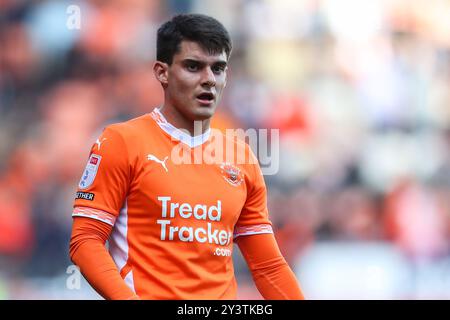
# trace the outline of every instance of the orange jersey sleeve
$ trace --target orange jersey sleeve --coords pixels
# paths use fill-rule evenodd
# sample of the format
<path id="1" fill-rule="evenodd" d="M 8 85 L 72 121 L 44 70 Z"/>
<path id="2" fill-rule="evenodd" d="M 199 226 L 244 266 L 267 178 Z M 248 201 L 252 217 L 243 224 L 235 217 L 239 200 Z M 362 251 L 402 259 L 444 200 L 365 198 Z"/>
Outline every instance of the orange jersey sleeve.
<path id="1" fill-rule="evenodd" d="M 74 219 L 70 244 L 70 256 L 72 260 L 80 269 L 85 278 L 100 295 L 106 299 L 119 300 L 138 299 L 138 297 L 126 284 L 122 278 L 114 262 L 105 247 L 105 243 L 111 233 L 112 227 L 107 224 L 94 219 L 87 219 L 78 217 Z"/>
<path id="2" fill-rule="evenodd" d="M 247 191 L 247 197 L 245 203 L 235 227 L 234 232 L 234 237 L 256 234 L 273 233 L 272 225 L 269 219 L 267 204 L 267 194 L 265 182 L 257 159 L 251 150 L 250 147 L 246 146 L 250 163 L 246 165 L 249 173 L 248 182 L 249 187 Z"/>
<path id="3" fill-rule="evenodd" d="M 129 185 L 130 177 L 130 172 L 127 148 L 121 135 L 109 127 L 107 127 L 102 134 L 92 146 L 88 161 L 79 183 L 74 208 L 73 217 L 80 216 L 87 217 L 99 220 L 113 226 L 119 214 L 125 199 Z"/>
<path id="4" fill-rule="evenodd" d="M 260 234 L 248 236 L 239 237 L 236 241 L 249 267 L 256 285 L 261 294 L 265 299 L 274 300 L 303 300 L 304 296 L 296 278 L 294 274 L 281 254 L 273 234 Z"/>

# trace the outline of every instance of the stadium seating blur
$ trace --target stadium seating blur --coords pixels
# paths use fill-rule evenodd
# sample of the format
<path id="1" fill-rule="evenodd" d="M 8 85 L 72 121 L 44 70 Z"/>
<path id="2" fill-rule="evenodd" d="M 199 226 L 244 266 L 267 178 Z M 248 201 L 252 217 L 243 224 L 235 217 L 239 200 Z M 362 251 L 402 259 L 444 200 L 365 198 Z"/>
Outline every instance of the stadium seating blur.
<path id="1" fill-rule="evenodd" d="M 162 103 L 162 91 L 152 72 L 157 26 L 175 13 L 192 12 L 209 14 L 223 22 L 232 35 L 234 47 L 230 63 L 228 85 L 213 125 L 220 128 L 264 128 L 280 130 L 280 153 L 278 174 L 266 176 L 270 214 L 281 250 L 300 280 L 307 299 L 450 299 L 450 18 L 450 1 L 426 1 L 290 0 L 281 1 L 209 0 L 72 0 L 0 0 L 0 299 L 99 299 L 97 295 L 84 280 L 72 288 L 68 250 L 74 194 L 90 148 L 104 126 L 146 113 Z M 235 268 L 241 299 L 261 299 L 237 247 Z M 75 11 L 79 9 L 80 27 L 68 23 Z"/>

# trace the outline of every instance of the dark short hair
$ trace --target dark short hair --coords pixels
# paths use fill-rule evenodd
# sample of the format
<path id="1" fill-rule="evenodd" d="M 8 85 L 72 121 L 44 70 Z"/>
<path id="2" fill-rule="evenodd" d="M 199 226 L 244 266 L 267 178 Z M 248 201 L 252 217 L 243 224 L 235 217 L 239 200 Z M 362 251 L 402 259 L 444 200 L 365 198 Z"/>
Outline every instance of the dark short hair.
<path id="1" fill-rule="evenodd" d="M 170 64 L 172 63 L 174 55 L 180 51 L 181 42 L 184 40 L 192 41 L 198 43 L 202 48 L 206 49 L 209 53 L 214 54 L 225 52 L 228 58 L 231 52 L 232 46 L 231 40 L 228 32 L 222 24 L 212 17 L 201 14 L 180 14 L 175 16 L 170 20 L 161 25 L 157 32 L 157 60 Z"/>

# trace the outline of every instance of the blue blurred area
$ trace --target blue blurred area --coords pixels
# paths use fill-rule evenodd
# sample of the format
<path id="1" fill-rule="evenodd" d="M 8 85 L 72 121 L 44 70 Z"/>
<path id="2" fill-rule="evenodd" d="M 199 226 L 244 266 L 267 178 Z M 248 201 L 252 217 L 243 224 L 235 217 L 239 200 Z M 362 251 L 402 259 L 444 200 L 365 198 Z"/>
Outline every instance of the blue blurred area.
<path id="1" fill-rule="evenodd" d="M 68 289 L 68 249 L 74 193 L 91 145 L 105 125 L 149 112 L 162 103 L 162 92 L 152 73 L 157 27 L 176 12 L 196 12 L 209 14 L 222 21 L 230 31 L 234 43 L 227 88 L 214 124 L 217 128 L 272 128 L 280 130 L 279 173 L 266 177 L 269 210 L 281 250 L 298 276 L 307 297 L 318 299 L 338 298 L 399 299 L 450 298 L 450 21 L 450 1 L 425 1 L 289 0 L 284 1 L 204 0 L 179 1 L 143 0 L 28 1 L 0 0 L 0 299 L 99 298 L 83 280 L 77 289 Z M 235 265 L 241 299 L 260 298 L 237 248 Z"/>

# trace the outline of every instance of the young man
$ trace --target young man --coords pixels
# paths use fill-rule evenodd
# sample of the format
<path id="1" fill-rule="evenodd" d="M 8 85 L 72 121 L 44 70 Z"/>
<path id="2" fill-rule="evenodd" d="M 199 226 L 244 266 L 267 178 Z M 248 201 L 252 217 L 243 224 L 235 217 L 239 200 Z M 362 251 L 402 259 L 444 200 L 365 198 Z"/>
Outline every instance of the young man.
<path id="1" fill-rule="evenodd" d="M 164 104 L 150 113 L 123 123 L 108 126 L 94 144 L 85 170 L 80 181 L 73 213 L 73 226 L 70 247 L 71 258 L 92 286 L 106 299 L 235 299 L 237 290 L 231 254 L 234 241 L 238 245 L 251 270 L 256 285 L 265 299 L 302 299 L 303 295 L 293 273 L 280 253 L 274 237 L 266 206 L 266 188 L 257 160 L 245 143 L 218 136 L 213 140 L 209 124 L 226 83 L 227 64 L 231 50 L 231 39 L 224 27 L 215 19 L 202 15 L 178 15 L 160 27 L 157 40 L 157 61 L 154 65 L 154 73 L 164 89 Z M 225 154 L 224 148 L 214 146 L 214 140 L 223 138 L 248 159 L 245 163 L 233 163 L 217 161 L 196 163 L 193 154 L 212 148 L 215 159 L 222 159 Z M 194 129 L 196 122 L 201 124 L 201 132 L 197 134 Z M 109 253 L 104 246 L 109 239 Z"/>

